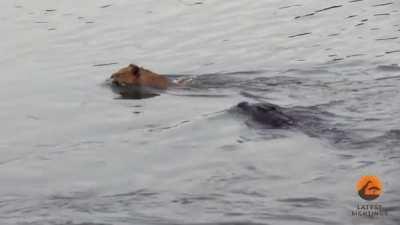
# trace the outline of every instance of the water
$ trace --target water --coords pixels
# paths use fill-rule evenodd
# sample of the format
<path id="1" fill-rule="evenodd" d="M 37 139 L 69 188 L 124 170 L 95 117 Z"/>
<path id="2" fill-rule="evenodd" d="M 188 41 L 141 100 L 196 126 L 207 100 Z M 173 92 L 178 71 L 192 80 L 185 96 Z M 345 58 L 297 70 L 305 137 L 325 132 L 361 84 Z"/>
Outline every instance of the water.
<path id="1" fill-rule="evenodd" d="M 1 43 L 0 134 L 0 224 L 58 224 L 63 225 L 118 224 L 399 224 L 400 156 L 399 100 L 400 94 L 400 37 L 399 3 L 391 0 L 331 1 L 304 0 L 268 1 L 165 0 L 53 1 L 4 0 L 0 2 Z M 160 73 L 194 77 L 194 87 L 186 90 L 170 90 L 157 97 L 138 100 L 121 100 L 104 83 L 111 73 L 130 63 L 135 63 Z M 313 136 L 305 129 L 270 130 L 250 125 L 247 118 L 230 113 L 229 109 L 243 100 L 252 102 L 265 101 L 291 108 L 301 108 L 323 120 L 310 127 L 318 134 Z M 388 216 L 371 219 L 352 217 L 351 212 L 362 200 L 356 195 L 355 184 L 361 175 L 376 174 L 383 180 L 384 192 L 377 201 L 388 210 Z"/>

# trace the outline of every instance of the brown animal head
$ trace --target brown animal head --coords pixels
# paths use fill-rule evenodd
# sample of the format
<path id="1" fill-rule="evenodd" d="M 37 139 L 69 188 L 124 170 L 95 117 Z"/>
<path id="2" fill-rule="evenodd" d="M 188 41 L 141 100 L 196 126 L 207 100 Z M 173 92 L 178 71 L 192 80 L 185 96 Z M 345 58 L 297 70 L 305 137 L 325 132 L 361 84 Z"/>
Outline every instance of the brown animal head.
<path id="1" fill-rule="evenodd" d="M 137 85 L 140 85 L 140 76 L 141 76 L 139 67 L 133 64 L 130 64 L 130 65 L 126 67 L 121 69 L 112 75 L 111 77 L 113 84 L 114 84 L 118 86 Z"/>
<path id="2" fill-rule="evenodd" d="M 166 77 L 153 72 L 133 64 L 130 64 L 129 66 L 121 69 L 115 73 L 111 76 L 112 82 L 114 85 L 122 87 L 129 86 L 136 86 L 151 87 L 161 89 L 166 89 L 171 82 Z"/>

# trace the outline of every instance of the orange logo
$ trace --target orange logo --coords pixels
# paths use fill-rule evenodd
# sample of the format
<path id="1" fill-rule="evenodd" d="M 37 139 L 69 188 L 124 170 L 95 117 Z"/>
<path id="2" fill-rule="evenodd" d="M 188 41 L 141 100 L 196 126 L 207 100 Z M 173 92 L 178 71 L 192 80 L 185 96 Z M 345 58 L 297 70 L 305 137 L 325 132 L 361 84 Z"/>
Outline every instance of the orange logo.
<path id="1" fill-rule="evenodd" d="M 358 181 L 356 185 L 356 189 L 359 195 L 362 199 L 370 201 L 375 199 L 377 198 L 381 195 L 383 191 L 383 187 L 381 182 L 377 176 L 362 176 Z"/>

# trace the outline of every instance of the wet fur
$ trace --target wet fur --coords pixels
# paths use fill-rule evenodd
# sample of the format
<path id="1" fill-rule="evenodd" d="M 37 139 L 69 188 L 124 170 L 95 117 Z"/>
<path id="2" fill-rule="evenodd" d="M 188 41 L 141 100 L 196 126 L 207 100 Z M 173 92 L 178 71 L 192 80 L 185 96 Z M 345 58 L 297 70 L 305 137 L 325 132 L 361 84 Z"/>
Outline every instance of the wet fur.
<path id="1" fill-rule="evenodd" d="M 164 76 L 138 66 L 133 64 L 128 65 L 130 66 L 125 67 L 114 73 L 111 75 L 112 84 L 121 87 L 133 86 L 154 88 L 164 90 L 172 83 L 168 78 Z"/>

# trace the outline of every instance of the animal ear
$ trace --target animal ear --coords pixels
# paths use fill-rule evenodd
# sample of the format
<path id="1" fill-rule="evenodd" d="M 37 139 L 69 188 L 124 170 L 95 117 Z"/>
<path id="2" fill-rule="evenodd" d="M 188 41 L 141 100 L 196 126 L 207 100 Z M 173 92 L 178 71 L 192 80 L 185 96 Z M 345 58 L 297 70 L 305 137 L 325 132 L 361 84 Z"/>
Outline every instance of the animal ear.
<path id="1" fill-rule="evenodd" d="M 132 74 L 135 76 L 139 77 L 140 76 L 139 67 L 133 64 L 128 65 L 130 66 Z"/>

